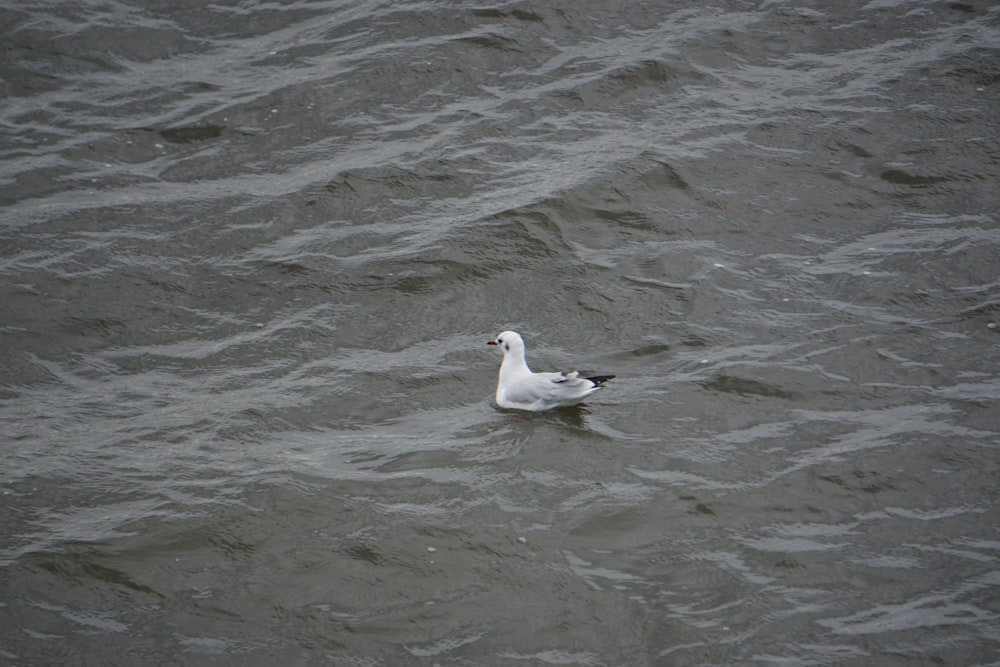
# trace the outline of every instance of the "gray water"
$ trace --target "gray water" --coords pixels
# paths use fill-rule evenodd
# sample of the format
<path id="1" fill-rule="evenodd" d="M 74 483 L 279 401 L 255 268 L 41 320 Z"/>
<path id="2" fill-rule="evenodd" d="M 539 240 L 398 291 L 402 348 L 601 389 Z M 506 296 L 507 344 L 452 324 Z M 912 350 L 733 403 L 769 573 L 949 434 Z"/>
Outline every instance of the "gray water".
<path id="1" fill-rule="evenodd" d="M 172 2 L 8 0 L 0 11 L 0 429 L 0 663 L 15 665 L 1000 665 L 1000 409 L 1000 8 L 986 0 L 559 2 Z M 523 332 L 533 368 L 616 374 L 584 407 L 538 414 L 502 411 L 492 403 L 499 358 L 484 342 L 508 327 Z"/>

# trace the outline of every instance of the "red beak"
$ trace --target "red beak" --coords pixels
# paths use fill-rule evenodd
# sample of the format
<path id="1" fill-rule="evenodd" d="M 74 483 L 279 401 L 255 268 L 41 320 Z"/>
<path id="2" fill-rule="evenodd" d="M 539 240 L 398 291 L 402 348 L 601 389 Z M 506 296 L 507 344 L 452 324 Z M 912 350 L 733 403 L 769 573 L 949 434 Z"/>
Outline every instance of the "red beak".
<path id="1" fill-rule="evenodd" d="M 498 343 L 494 340 L 489 340 L 488 342 L 487 340 L 487 345 L 498 345 Z"/>

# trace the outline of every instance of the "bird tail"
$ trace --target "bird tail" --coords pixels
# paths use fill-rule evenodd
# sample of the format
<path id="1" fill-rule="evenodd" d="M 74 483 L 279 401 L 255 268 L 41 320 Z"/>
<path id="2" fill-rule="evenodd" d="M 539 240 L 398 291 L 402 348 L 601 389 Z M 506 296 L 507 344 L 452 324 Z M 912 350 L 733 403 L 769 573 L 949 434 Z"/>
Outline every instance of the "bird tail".
<path id="1" fill-rule="evenodd" d="M 586 377 L 586 379 L 591 381 L 597 386 L 601 385 L 605 382 L 616 377 L 613 375 L 603 375 L 599 376 Z"/>

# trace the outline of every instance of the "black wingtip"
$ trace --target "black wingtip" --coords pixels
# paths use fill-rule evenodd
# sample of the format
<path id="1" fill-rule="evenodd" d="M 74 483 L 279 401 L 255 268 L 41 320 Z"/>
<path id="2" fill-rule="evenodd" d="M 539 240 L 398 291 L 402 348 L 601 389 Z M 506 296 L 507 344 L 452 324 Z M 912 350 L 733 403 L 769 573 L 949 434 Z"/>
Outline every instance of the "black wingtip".
<path id="1" fill-rule="evenodd" d="M 586 379 L 590 381 L 599 386 L 605 382 L 616 377 L 615 375 L 603 375 L 599 376 L 586 377 Z"/>

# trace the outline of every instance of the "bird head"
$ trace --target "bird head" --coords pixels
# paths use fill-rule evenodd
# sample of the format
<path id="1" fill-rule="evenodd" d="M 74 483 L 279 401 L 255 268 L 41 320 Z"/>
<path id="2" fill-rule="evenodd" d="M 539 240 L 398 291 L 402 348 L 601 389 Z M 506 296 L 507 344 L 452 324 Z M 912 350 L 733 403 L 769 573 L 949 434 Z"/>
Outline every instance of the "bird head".
<path id="1" fill-rule="evenodd" d="M 524 343 L 522 338 L 517 332 L 509 331 L 504 331 L 494 339 L 487 342 L 488 345 L 494 345 L 499 347 L 505 355 L 516 350 L 524 351 Z"/>

